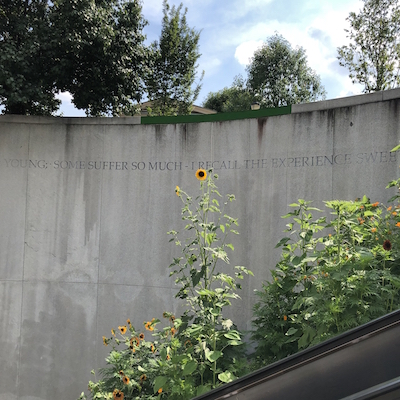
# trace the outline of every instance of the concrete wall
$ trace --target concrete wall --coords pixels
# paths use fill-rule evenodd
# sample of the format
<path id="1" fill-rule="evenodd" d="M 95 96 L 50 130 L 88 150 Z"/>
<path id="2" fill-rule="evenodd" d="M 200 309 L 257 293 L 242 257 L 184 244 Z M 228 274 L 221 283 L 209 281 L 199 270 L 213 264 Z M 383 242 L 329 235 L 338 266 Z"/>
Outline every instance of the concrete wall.
<path id="1" fill-rule="evenodd" d="M 181 203 L 174 192 L 176 185 L 195 195 L 199 184 L 195 177 L 195 170 L 213 165 L 220 178 L 218 184 L 221 194 L 234 193 L 237 199 L 227 213 L 239 219 L 240 236 L 234 238 L 235 252 L 230 255 L 232 265 L 245 265 L 255 273 L 255 278 L 245 281 L 241 299 L 230 316 L 244 329 L 249 328 L 255 289 L 259 289 L 280 256 L 275 247 L 287 222 L 279 217 L 288 211 L 288 204 L 302 198 L 315 200 L 315 205 L 323 207 L 321 201 L 335 198 L 350 199 L 368 194 L 372 201 L 384 201 L 393 194 L 384 190 L 388 181 L 399 177 L 398 158 L 389 151 L 400 141 L 400 89 L 376 94 L 297 106 L 293 106 L 291 115 L 220 122 L 189 124 L 141 125 L 137 118 L 103 119 L 68 118 L 0 117 L 0 235 L 0 400 L 76 399 L 86 387 L 91 368 L 102 366 L 106 351 L 101 338 L 129 318 L 139 330 L 144 320 L 160 316 L 164 310 L 178 312 L 173 279 L 169 278 L 168 266 L 176 252 L 175 246 L 168 242 L 167 230 L 184 228 L 180 217 Z"/>

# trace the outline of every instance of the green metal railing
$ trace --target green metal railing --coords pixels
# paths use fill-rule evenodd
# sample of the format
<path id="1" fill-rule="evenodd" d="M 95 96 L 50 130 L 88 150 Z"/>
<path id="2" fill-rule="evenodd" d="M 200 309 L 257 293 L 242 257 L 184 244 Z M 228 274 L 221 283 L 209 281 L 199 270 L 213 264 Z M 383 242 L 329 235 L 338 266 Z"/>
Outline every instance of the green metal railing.
<path id="1" fill-rule="evenodd" d="M 148 124 L 173 124 L 188 123 L 211 122 L 235 120 L 254 118 L 258 118 L 291 114 L 291 106 L 289 106 L 274 108 L 269 108 L 256 110 L 235 112 L 220 113 L 214 114 L 192 115 L 164 116 L 150 116 L 141 118 L 141 124 L 147 125 Z"/>

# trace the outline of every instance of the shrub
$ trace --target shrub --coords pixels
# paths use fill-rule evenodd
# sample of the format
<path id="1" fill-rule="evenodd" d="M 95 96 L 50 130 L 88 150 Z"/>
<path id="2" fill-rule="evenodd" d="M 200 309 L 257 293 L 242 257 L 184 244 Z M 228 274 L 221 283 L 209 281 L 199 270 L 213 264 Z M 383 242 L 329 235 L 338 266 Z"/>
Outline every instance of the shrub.
<path id="1" fill-rule="evenodd" d="M 337 200 L 324 202 L 332 215 L 332 222 L 326 222 L 326 216 L 313 217 L 313 212 L 321 215 L 322 211 L 311 206 L 309 202 L 302 200 L 290 205 L 294 209 L 282 218 L 291 218 L 287 226 L 288 235 L 281 240 L 276 247 L 282 248 L 282 257 L 272 274 L 272 281 L 264 283 L 262 290 L 257 292 L 259 299 L 254 308 L 254 330 L 251 337 L 257 342 L 255 356 L 258 365 L 268 364 L 352 328 L 376 318 L 400 307 L 400 204 L 395 204 L 387 207 L 377 202 L 371 204 L 368 198 L 364 196 L 361 200 L 351 201 L 341 201 Z M 391 182 L 388 187 L 399 186 L 400 180 Z M 396 195 L 390 201 L 397 203 L 400 196 Z"/>

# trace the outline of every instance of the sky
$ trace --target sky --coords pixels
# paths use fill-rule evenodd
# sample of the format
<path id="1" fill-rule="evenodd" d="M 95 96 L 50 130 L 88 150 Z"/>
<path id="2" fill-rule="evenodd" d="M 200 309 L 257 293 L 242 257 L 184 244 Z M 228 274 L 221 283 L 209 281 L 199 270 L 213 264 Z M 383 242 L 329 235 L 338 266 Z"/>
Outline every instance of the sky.
<path id="1" fill-rule="evenodd" d="M 187 9 L 187 21 L 189 26 L 201 32 L 200 37 L 200 54 L 198 76 L 204 71 L 201 93 L 195 103 L 201 106 L 209 92 L 215 92 L 231 85 L 236 75 L 246 76 L 246 67 L 255 50 L 269 37 L 279 32 L 294 48 L 303 47 L 306 51 L 309 66 L 319 75 L 327 93 L 326 99 L 330 99 L 360 94 L 363 86 L 353 84 L 348 76 L 348 69 L 339 65 L 337 58 L 337 48 L 349 43 L 345 30 L 349 25 L 346 19 L 351 11 L 358 12 L 364 3 L 360 0 L 253 0 L 174 0 L 169 0 L 169 4 L 178 6 L 181 2 Z M 161 31 L 162 11 L 162 0 L 143 0 L 142 14 L 149 24 L 143 29 L 147 37 L 146 44 L 158 40 Z M 60 110 L 63 116 L 85 116 L 84 110 L 75 110 L 69 93 L 60 93 L 58 97 L 63 101 Z"/>

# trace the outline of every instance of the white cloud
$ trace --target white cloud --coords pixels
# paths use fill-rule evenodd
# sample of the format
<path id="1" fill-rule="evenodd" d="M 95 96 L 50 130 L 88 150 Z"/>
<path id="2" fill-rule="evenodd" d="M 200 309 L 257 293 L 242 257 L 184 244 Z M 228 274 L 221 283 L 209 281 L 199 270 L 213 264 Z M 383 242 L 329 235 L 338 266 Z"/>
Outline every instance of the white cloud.
<path id="1" fill-rule="evenodd" d="M 248 59 L 253 55 L 257 47 L 255 44 L 261 43 L 263 40 L 277 32 L 290 42 L 293 47 L 302 47 L 305 49 L 309 65 L 324 81 L 324 77 L 341 81 L 344 79 L 350 80 L 346 77 L 345 69 L 343 73 L 336 68 L 332 68 L 337 62 L 337 47 L 347 43 L 346 33 L 344 29 L 348 27 L 348 23 L 346 20 L 350 11 L 354 11 L 360 9 L 361 0 L 354 0 L 338 7 L 332 2 L 320 2 L 321 9 L 314 13 L 314 18 L 310 18 L 293 22 L 281 22 L 277 20 L 263 21 L 255 24 L 249 29 L 238 33 L 237 37 L 240 37 L 240 44 L 236 46 L 235 53 L 235 57 L 240 64 L 244 65 L 248 63 Z M 347 93 L 351 88 L 351 81 L 343 91 Z"/>
<path id="2" fill-rule="evenodd" d="M 237 46 L 235 52 L 235 57 L 241 65 L 248 65 L 250 61 L 251 58 L 256 50 L 262 46 L 263 41 L 261 40 L 256 41 L 254 40 L 249 40 L 251 41 L 244 42 Z"/>
<path id="3" fill-rule="evenodd" d="M 220 59 L 218 58 L 208 57 L 202 57 L 200 60 L 198 71 L 200 72 L 204 70 L 207 75 L 207 76 L 211 76 L 218 72 L 220 67 L 222 63 Z"/>

